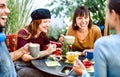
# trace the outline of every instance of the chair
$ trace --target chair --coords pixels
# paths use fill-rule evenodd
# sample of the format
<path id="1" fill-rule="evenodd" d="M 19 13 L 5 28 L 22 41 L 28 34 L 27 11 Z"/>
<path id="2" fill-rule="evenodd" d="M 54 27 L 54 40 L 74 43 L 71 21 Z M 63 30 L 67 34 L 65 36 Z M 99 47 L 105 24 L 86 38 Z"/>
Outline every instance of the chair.
<path id="1" fill-rule="evenodd" d="M 6 36 L 6 40 L 5 41 L 6 45 L 8 48 L 9 52 L 14 52 L 12 51 L 16 50 L 17 40 L 17 35 L 15 34 L 9 34 L 7 35 Z"/>

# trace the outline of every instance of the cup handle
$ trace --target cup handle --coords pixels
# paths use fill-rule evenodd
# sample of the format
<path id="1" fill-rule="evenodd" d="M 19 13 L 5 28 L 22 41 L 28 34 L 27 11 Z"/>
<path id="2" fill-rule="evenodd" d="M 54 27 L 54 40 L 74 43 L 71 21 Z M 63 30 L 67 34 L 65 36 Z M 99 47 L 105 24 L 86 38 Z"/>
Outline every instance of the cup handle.
<path id="1" fill-rule="evenodd" d="M 85 57 L 87 57 L 87 52 L 85 52 Z"/>

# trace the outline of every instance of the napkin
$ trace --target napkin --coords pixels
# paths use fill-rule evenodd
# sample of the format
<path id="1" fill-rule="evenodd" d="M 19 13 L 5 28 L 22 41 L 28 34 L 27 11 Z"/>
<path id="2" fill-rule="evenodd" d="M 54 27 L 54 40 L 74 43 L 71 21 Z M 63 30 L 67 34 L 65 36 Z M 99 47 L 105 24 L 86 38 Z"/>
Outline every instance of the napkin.
<path id="1" fill-rule="evenodd" d="M 87 69 L 86 68 L 87 72 L 94 72 L 94 67 L 92 66 L 90 67 Z"/>
<path id="2" fill-rule="evenodd" d="M 61 66 L 59 62 L 57 61 L 47 61 L 44 63 L 48 66 Z"/>

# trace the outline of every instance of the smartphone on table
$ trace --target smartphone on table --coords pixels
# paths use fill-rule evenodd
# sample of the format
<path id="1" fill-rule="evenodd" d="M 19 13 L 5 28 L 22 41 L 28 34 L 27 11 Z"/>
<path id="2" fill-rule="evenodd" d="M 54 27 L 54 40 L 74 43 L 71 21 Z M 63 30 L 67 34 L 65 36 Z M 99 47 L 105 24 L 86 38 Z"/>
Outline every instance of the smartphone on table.
<path id="1" fill-rule="evenodd" d="M 69 75 L 72 71 L 72 69 L 73 71 L 72 66 L 65 66 L 60 70 L 60 74 L 65 75 Z"/>

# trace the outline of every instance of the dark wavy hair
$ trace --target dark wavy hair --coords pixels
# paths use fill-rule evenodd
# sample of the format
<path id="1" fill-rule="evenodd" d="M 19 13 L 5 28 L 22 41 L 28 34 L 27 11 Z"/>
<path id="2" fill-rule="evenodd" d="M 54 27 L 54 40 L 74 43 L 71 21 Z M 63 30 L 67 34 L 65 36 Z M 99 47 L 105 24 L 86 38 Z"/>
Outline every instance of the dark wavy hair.
<path id="1" fill-rule="evenodd" d="M 120 0 L 109 0 L 108 7 L 111 13 L 113 9 L 114 10 L 116 10 L 114 11 L 120 15 Z"/>
<path id="2" fill-rule="evenodd" d="M 90 19 L 89 21 L 88 28 L 91 28 L 92 24 L 92 21 L 90 16 L 90 12 L 87 7 L 83 6 L 78 6 L 74 12 L 73 18 L 72 25 L 73 30 L 78 30 L 79 28 L 76 24 L 76 17 L 81 16 L 79 17 L 83 17 L 85 14 L 86 18 L 88 15 Z"/>

